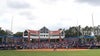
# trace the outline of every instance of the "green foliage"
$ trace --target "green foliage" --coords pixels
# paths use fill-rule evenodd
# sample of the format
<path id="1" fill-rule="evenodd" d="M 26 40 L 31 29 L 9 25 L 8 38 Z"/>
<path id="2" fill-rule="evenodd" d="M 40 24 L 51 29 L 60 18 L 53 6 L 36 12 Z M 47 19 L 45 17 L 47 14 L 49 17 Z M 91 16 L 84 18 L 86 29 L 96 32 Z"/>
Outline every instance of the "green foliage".
<path id="1" fill-rule="evenodd" d="M 0 35 L 7 35 L 6 31 L 5 31 L 1 29 L 0 31 Z"/>
<path id="2" fill-rule="evenodd" d="M 70 27 L 69 29 L 65 30 L 65 35 L 66 37 L 70 37 L 81 36 L 82 35 L 82 31 L 87 31 L 87 35 L 91 35 L 91 33 L 90 32 L 94 30 L 97 30 L 97 28 L 95 29 L 92 28 L 94 27 L 85 26 L 87 27 L 81 28 L 80 24 L 79 26 L 75 27 Z"/>
<path id="3" fill-rule="evenodd" d="M 100 41 L 100 36 L 96 36 L 98 35 L 95 36 L 98 42 Z"/>
<path id="4" fill-rule="evenodd" d="M 16 36 L 22 37 L 23 32 L 18 32 L 13 35 Z"/>
<path id="5" fill-rule="evenodd" d="M 68 37 L 73 37 L 82 35 L 81 31 L 80 33 L 80 28 L 82 27 L 79 26 L 77 27 L 71 27 L 67 30 L 65 32 L 65 36 Z"/>

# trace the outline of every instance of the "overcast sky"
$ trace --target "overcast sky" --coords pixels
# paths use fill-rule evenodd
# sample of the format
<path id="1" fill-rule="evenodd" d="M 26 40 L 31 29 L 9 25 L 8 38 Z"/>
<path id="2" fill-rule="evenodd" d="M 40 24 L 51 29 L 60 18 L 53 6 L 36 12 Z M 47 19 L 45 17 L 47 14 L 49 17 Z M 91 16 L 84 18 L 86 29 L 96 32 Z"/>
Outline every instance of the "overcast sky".
<path id="1" fill-rule="evenodd" d="M 100 0 L 0 0 L 0 27 L 4 28 L 2 29 L 7 29 L 11 30 L 11 20 L 13 17 L 13 30 L 11 31 L 15 32 L 20 31 L 24 31 L 26 29 L 33 29 L 38 30 L 42 27 L 45 26 L 51 30 L 55 30 L 61 28 L 69 28 L 71 26 L 81 25 L 83 27 L 87 26 L 85 25 L 92 26 L 92 19 L 91 15 L 93 12 L 94 18 L 94 25 L 96 26 L 100 24 L 99 22 L 100 20 Z"/>

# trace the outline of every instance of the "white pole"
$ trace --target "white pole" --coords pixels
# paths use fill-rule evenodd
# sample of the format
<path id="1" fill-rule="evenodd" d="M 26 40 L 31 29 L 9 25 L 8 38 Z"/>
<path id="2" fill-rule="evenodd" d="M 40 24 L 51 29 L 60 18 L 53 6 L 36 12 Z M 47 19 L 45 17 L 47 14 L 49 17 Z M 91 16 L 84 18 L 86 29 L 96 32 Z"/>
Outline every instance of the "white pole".
<path id="1" fill-rule="evenodd" d="M 96 42 L 97 41 L 94 33 L 95 32 L 94 25 L 94 17 L 92 12 L 92 22 L 93 30 L 92 37 L 94 34 L 94 41 Z"/>
<path id="2" fill-rule="evenodd" d="M 94 30 L 94 21 L 93 12 L 92 14 L 92 20 L 93 32 Z"/>
<path id="3" fill-rule="evenodd" d="M 77 20 L 77 27 L 78 25 L 78 18 Z"/>
<path id="4" fill-rule="evenodd" d="M 13 35 L 13 19 L 14 17 L 12 15 L 11 24 L 11 31 Z"/>
<path id="5" fill-rule="evenodd" d="M 79 31 L 78 33 L 79 29 L 78 24 L 78 18 L 77 20 L 77 32 L 78 32 L 77 36 L 79 36 Z"/>
<path id="6" fill-rule="evenodd" d="M 93 12 L 92 15 L 92 21 L 93 33 L 93 35 L 95 30 L 94 29 L 94 21 Z"/>

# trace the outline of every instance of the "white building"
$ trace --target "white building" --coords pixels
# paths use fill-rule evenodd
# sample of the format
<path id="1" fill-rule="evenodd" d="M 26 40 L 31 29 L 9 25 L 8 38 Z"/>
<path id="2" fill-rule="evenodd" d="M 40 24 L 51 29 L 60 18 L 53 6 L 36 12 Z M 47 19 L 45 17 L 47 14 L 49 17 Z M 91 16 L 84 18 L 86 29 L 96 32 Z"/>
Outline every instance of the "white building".
<path id="1" fill-rule="evenodd" d="M 24 39 L 25 38 L 36 39 L 59 39 L 59 38 L 63 39 L 65 36 L 64 30 L 60 29 L 58 30 L 52 31 L 45 27 L 44 27 L 39 30 L 25 30 L 23 34 Z"/>

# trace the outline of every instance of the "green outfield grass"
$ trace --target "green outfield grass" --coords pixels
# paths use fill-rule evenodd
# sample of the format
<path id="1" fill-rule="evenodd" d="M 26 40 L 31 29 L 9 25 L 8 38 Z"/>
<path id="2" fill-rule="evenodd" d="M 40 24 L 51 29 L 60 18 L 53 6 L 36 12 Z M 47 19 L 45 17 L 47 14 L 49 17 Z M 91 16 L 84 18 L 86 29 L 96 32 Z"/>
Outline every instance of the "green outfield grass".
<path id="1" fill-rule="evenodd" d="M 94 50 L 90 50 L 80 51 L 65 51 L 63 52 L 59 51 L 45 52 L 36 51 L 30 52 L 21 52 L 14 50 L 0 50 L 0 56 L 100 56 L 100 49 L 92 49 Z"/>

